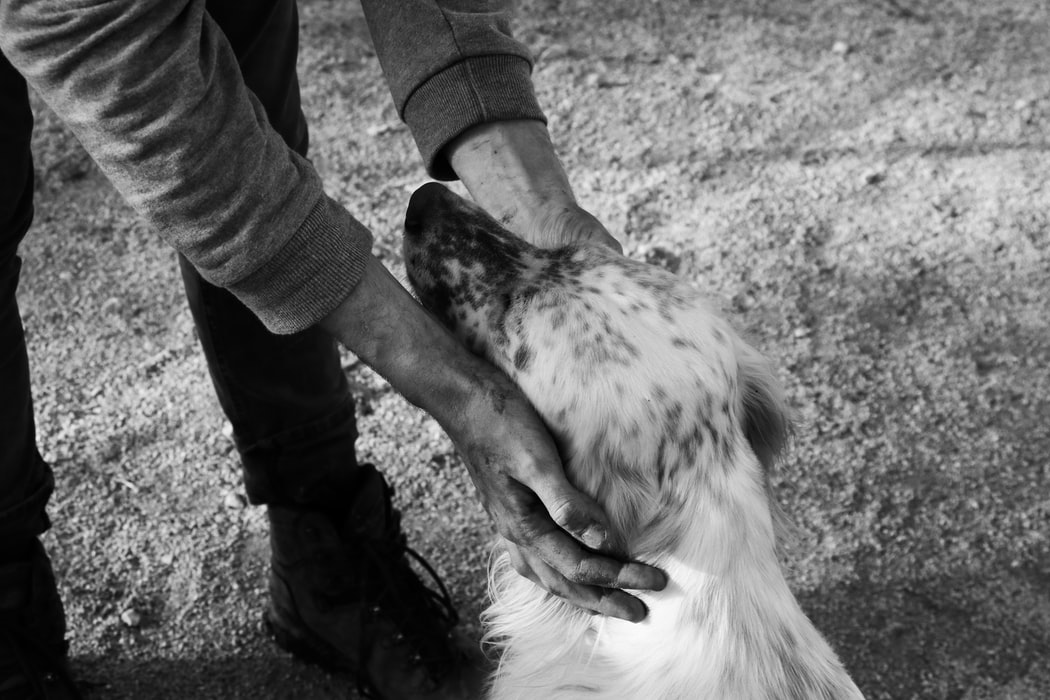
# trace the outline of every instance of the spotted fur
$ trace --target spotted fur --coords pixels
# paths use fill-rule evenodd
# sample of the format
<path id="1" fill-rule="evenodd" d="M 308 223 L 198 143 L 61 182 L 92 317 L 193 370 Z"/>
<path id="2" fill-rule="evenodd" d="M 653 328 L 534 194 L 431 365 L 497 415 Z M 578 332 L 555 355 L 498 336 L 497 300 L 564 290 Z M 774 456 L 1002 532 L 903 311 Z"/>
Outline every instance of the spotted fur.
<path id="1" fill-rule="evenodd" d="M 594 246 L 539 250 L 514 237 L 477 208 L 438 185 L 426 185 L 414 196 L 406 222 L 405 257 L 410 282 L 423 302 L 474 351 L 484 355 L 513 378 L 549 426 L 558 443 L 570 480 L 601 503 L 625 553 L 666 570 L 671 584 L 662 592 L 638 592 L 651 613 L 641 624 L 588 615 L 513 572 L 505 554 L 496 557 L 490 574 L 491 606 L 485 613 L 487 636 L 502 653 L 489 696 L 494 700 L 853 700 L 863 697 L 789 590 L 776 559 L 774 510 L 765 478 L 789 428 L 781 396 L 767 364 L 693 288 L 667 272 Z"/>

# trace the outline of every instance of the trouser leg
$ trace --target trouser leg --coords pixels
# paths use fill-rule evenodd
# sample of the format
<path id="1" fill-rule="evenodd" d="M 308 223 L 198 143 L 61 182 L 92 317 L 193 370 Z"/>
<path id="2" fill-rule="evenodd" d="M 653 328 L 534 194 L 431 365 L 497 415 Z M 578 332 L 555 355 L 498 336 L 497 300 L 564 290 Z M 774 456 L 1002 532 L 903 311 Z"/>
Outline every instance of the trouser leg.
<path id="1" fill-rule="evenodd" d="M 179 258 L 187 296 L 219 401 L 232 425 L 242 460 L 248 497 L 253 503 L 314 505 L 323 503 L 346 484 L 356 463 L 354 448 L 356 430 L 352 398 L 341 367 L 336 342 L 318 327 L 285 337 L 270 333 L 254 315 L 230 293 L 204 281 L 186 260 Z M 227 37 L 236 52 L 246 84 L 263 105 L 271 124 L 291 147 L 304 156 L 308 145 L 307 124 L 302 112 L 295 66 L 298 42 L 298 21 L 295 1 L 241 2 L 210 0 L 206 9 Z"/>
<path id="2" fill-rule="evenodd" d="M 32 120 L 26 83 L 5 58 L 0 54 L 0 202 L 0 388 L 0 532 L 0 561 L 20 553 L 34 537 L 48 528 L 45 506 L 53 487 L 52 472 L 37 450 L 25 337 L 16 297 L 21 261 L 17 254 L 19 244 L 27 232 L 33 216 L 33 168 L 30 147 Z"/>

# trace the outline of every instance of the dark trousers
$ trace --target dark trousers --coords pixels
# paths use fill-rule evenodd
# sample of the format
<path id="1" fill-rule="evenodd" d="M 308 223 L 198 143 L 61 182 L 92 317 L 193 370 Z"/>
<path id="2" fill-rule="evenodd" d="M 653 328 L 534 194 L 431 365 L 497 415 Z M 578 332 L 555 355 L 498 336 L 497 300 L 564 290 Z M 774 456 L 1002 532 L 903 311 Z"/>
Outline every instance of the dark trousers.
<path id="1" fill-rule="evenodd" d="M 220 404 L 231 422 L 244 469 L 246 490 L 252 503 L 328 507 L 348 482 L 356 462 L 354 447 L 356 428 L 352 401 L 334 340 L 317 327 L 291 336 L 274 336 L 231 294 L 204 281 L 185 259 L 179 258 L 188 300 Z M 25 82 L 4 57 L 0 58 L 0 366 L 0 543 L 18 541 L 39 534 L 49 527 L 45 507 L 53 487 L 53 475 L 36 447 L 28 359 L 16 296 L 21 261 L 16 253 L 33 217 L 33 168 L 30 147 L 32 119 Z M 298 44 L 297 12 L 294 0 L 259 0 L 252 2 L 209 0 L 207 10 L 224 32 L 237 54 L 245 82 L 265 107 L 270 123 L 291 148 L 306 156 L 308 138 L 295 68 Z"/>

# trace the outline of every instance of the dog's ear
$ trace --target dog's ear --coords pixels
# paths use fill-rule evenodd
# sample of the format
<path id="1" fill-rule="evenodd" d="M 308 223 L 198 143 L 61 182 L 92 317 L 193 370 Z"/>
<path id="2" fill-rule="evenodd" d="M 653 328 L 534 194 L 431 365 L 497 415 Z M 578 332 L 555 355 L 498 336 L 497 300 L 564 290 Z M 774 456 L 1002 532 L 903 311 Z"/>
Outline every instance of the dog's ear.
<path id="1" fill-rule="evenodd" d="M 767 361 L 753 349 L 748 348 L 740 354 L 740 377 L 743 407 L 743 430 L 755 454 L 767 473 L 772 470 L 775 460 L 784 448 L 792 432 L 792 428 L 781 388 L 772 374 Z"/>
<path id="2" fill-rule="evenodd" d="M 743 409 L 742 425 L 744 433 L 763 469 L 763 482 L 767 495 L 778 548 L 782 551 L 791 551 L 800 539 L 800 532 L 779 505 L 773 494 L 771 483 L 772 471 L 776 460 L 790 439 L 793 429 L 782 390 L 772 373 L 768 362 L 752 348 L 746 347 L 740 354 L 740 381 Z"/>

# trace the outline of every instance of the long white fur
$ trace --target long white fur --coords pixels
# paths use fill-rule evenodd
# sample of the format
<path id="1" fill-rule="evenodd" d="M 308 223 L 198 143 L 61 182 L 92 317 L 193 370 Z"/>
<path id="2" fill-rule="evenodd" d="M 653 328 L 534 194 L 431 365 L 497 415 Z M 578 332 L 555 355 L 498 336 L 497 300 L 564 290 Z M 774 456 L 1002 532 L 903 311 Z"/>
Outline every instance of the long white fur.
<path id="1" fill-rule="evenodd" d="M 501 652 L 491 689 L 490 700 L 857 700 L 863 697 L 826 642 L 803 613 L 787 585 L 776 556 L 776 531 L 765 471 L 783 436 L 762 437 L 761 430 L 783 431 L 786 421 L 779 391 L 765 360 L 744 342 L 692 287 L 666 272 L 597 248 L 581 248 L 572 255 L 572 277 L 545 274 L 546 256 L 526 249 L 519 290 L 505 290 L 501 308 L 460 308 L 458 333 L 513 377 L 556 435 L 571 481 L 601 502 L 626 553 L 665 570 L 671 582 L 663 592 L 635 592 L 649 608 L 648 618 L 639 624 L 584 613 L 514 572 L 505 553 L 496 557 L 490 571 L 491 605 L 484 614 L 487 640 Z M 470 271 L 452 259 L 436 263 L 445 272 L 468 284 Z M 427 274 L 417 270 L 413 280 L 425 301 Z M 700 443 L 690 455 L 689 437 L 700 435 Z M 530 361 L 515 362 L 525 350 Z"/>

